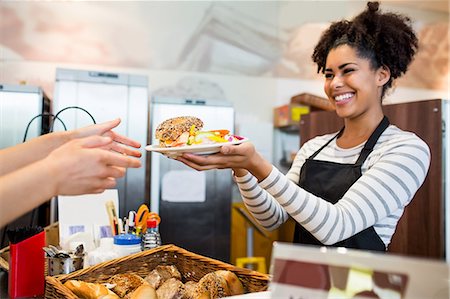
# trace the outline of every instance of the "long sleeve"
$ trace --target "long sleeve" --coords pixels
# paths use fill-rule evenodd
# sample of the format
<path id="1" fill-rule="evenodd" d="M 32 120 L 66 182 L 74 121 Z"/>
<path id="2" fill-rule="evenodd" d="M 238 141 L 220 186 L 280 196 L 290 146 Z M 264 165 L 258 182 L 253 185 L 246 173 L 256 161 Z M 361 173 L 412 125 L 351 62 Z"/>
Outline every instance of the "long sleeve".
<path id="1" fill-rule="evenodd" d="M 239 189 L 244 203 L 247 208 L 264 228 L 268 230 L 273 230 L 277 228 L 288 219 L 287 213 L 275 199 L 265 190 L 259 186 L 255 177 L 248 173 L 246 176 L 240 177 L 235 177 L 235 180 L 238 184 Z"/>
<path id="2" fill-rule="evenodd" d="M 376 230 L 385 243 L 389 243 L 398 221 L 403 211 L 425 179 L 430 161 L 430 154 L 428 146 L 420 139 L 412 133 L 402 131 L 392 125 L 381 137 L 374 150 L 363 165 L 362 170 L 363 174 L 335 205 L 331 204 L 324 199 L 307 192 L 297 185 L 300 169 L 306 158 L 321 145 L 325 139 L 321 138 L 308 142 L 299 152 L 289 173 L 285 176 L 274 167 L 268 177 L 259 183 L 250 175 L 239 178 L 238 182 L 244 202 L 260 223 L 267 229 L 275 229 L 286 220 L 286 212 L 299 223 L 314 235 L 318 240 L 327 245 L 344 240 L 368 227 L 375 225 Z M 319 159 L 333 160 L 334 148 L 315 157 Z M 345 163 L 347 159 L 354 162 L 360 149 L 343 158 L 339 156 L 340 163 Z"/>

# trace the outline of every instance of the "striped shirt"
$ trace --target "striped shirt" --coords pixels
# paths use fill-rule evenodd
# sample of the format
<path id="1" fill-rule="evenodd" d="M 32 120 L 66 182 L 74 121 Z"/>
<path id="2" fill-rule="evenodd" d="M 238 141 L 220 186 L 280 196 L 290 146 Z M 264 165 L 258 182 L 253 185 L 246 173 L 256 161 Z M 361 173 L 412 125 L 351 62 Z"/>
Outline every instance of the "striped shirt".
<path id="1" fill-rule="evenodd" d="M 269 230 L 276 229 L 288 219 L 289 215 L 309 231 L 323 244 L 330 245 L 346 239 L 367 228 L 372 226 L 387 247 L 395 231 L 396 226 L 403 212 L 426 177 L 430 162 L 430 151 L 426 143 L 414 134 L 390 125 L 380 137 L 371 153 L 361 167 L 362 175 L 335 205 L 306 191 L 298 186 L 300 170 L 306 160 L 337 133 L 316 137 L 305 143 L 296 156 L 289 172 L 285 176 L 274 167 L 268 177 L 258 183 L 256 178 L 249 173 L 244 176 L 235 178 L 244 202 L 248 209 L 262 226 Z M 355 163 L 365 143 L 352 148 L 345 149 L 338 147 L 335 139 L 313 159 L 341 163 Z"/>

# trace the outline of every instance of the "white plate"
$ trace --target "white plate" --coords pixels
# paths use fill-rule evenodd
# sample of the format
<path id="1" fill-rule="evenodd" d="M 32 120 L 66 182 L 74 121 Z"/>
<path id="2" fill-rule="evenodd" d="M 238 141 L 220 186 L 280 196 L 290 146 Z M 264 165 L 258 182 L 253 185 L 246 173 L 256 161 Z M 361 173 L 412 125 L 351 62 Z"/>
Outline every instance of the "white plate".
<path id="1" fill-rule="evenodd" d="M 171 158 L 175 158 L 185 153 L 194 153 L 198 155 L 205 155 L 212 154 L 220 152 L 221 146 L 230 144 L 235 145 L 240 144 L 249 140 L 248 138 L 243 138 L 242 140 L 238 140 L 231 142 L 220 143 L 199 145 L 194 145 L 177 147 L 173 147 L 169 148 L 161 147 L 158 145 L 148 145 L 144 148 L 148 151 L 152 151 L 161 153 Z"/>

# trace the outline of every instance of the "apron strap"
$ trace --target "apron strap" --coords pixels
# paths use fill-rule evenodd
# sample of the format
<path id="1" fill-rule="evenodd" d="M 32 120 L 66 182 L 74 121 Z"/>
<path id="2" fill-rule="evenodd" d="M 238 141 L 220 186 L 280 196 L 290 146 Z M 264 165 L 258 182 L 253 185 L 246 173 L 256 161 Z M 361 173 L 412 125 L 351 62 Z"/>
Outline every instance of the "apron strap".
<path id="1" fill-rule="evenodd" d="M 382 120 L 375 130 L 369 138 L 367 142 L 365 143 L 364 147 L 361 151 L 360 155 L 356 163 L 354 163 L 361 166 L 368 156 L 372 151 L 374 147 L 382 133 L 386 130 L 390 124 L 389 120 L 385 115 Z"/>
<path id="2" fill-rule="evenodd" d="M 361 165 L 372 151 L 376 143 L 381 135 L 390 124 L 388 119 L 385 115 L 382 120 L 375 130 L 371 135 L 368 140 L 365 144 L 355 165 L 357 164 Z M 313 159 L 327 146 L 335 139 L 340 137 L 344 131 L 345 127 L 343 127 L 340 131 L 320 148 L 312 155 L 308 158 Z"/>
<path id="3" fill-rule="evenodd" d="M 314 159 L 325 147 L 329 145 L 330 142 L 339 137 L 342 133 L 345 127 L 343 127 L 338 133 L 327 142 L 312 155 L 308 158 L 310 159 Z"/>

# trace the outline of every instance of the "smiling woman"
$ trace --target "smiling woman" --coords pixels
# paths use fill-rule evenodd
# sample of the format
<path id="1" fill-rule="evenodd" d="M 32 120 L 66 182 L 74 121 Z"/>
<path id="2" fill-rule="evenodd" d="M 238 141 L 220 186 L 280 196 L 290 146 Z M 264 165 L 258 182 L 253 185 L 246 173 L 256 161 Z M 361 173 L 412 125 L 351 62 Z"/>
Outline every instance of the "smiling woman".
<path id="1" fill-rule="evenodd" d="M 232 168 L 245 205 L 263 227 L 269 230 L 276 229 L 291 216 L 296 222 L 294 242 L 306 244 L 338 246 L 369 250 L 386 251 L 405 206 L 409 203 L 427 175 L 430 162 L 430 152 L 428 146 L 413 133 L 404 131 L 390 124 L 382 109 L 382 99 L 394 80 L 405 73 L 417 50 L 417 39 L 408 18 L 397 14 L 380 12 L 378 2 L 369 2 L 366 10 L 353 19 L 332 23 L 322 36 L 312 55 L 313 60 L 318 66 L 318 71 L 325 74 L 324 89 L 330 101 L 336 108 L 337 115 L 344 119 L 345 126 L 339 132 L 317 137 L 307 142 L 299 151 L 288 174 L 284 176 L 258 153 L 250 142 L 232 146 L 223 146 L 220 153 L 205 157 L 185 153 L 178 160 L 195 169 Z"/>

